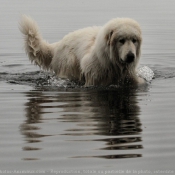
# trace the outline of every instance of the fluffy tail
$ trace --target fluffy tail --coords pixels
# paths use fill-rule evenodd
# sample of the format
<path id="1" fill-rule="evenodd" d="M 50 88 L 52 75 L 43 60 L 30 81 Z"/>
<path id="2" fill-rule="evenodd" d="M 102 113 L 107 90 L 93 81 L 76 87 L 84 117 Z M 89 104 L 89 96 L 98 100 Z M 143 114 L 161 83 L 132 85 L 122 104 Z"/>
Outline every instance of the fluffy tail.
<path id="1" fill-rule="evenodd" d="M 48 43 L 44 40 L 39 32 L 38 27 L 36 22 L 29 17 L 25 15 L 23 15 L 21 20 L 20 22 L 20 26 L 19 28 L 22 33 L 23 33 L 25 42 L 25 50 L 30 60 L 40 67 L 47 70 L 51 67 L 49 67 L 52 60 L 53 54 L 53 50 L 50 44 Z"/>

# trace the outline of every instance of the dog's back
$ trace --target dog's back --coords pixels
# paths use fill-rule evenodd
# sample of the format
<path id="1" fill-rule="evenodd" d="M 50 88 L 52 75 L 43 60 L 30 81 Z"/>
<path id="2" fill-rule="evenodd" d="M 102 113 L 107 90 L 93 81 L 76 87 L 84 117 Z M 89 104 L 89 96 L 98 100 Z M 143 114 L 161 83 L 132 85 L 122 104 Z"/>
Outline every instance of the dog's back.
<path id="1" fill-rule="evenodd" d="M 70 33 L 63 38 L 63 39 L 56 43 L 50 44 L 44 40 L 39 32 L 38 24 L 31 18 L 23 14 L 20 24 L 20 31 L 23 33 L 25 42 L 25 49 L 28 56 L 30 60 L 43 69 L 48 70 L 54 71 L 59 77 L 69 78 L 75 80 L 81 80 L 81 73 L 80 64 L 81 60 L 87 53 L 91 52 L 91 48 L 92 48 L 95 42 L 96 37 L 101 27 L 90 27 L 78 30 Z"/>
<path id="2" fill-rule="evenodd" d="M 55 73 L 60 77 L 66 77 L 71 79 L 80 80 L 81 78 L 81 71 L 80 64 L 81 60 L 87 53 L 91 52 L 91 50 L 95 42 L 97 34 L 100 28 L 101 27 L 89 27 L 87 28 L 81 29 L 70 33 L 63 38 L 59 43 L 55 49 L 53 60 L 51 64 L 51 66 Z"/>

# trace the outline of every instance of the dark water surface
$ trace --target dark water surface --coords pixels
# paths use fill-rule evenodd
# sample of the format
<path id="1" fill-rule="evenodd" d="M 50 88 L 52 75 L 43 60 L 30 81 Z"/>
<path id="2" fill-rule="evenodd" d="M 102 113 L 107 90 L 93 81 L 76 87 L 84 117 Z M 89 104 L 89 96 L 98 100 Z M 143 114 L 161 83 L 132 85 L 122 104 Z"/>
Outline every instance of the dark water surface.
<path id="1" fill-rule="evenodd" d="M 28 1 L 19 0 L 7 1 L 0 0 L 0 9 L 1 13 L 0 22 L 0 124 L 0 174 L 6 174 L 71 174 L 175 174 L 175 51 L 175 0 L 156 0 L 130 0 L 91 0 L 87 1 L 77 0 L 51 1 L 47 0 L 37 1 L 32 0 Z M 155 71 L 155 78 L 147 87 L 135 89 L 121 88 L 82 88 L 67 80 L 57 79 L 48 73 L 42 72 L 36 67 L 30 64 L 23 48 L 23 40 L 18 28 L 18 22 L 21 14 L 31 15 L 38 23 L 44 38 L 50 42 L 56 42 L 69 32 L 87 26 L 102 25 L 110 19 L 117 17 L 130 17 L 136 19 L 141 25 L 143 32 L 143 41 L 141 65 L 147 65 Z"/>

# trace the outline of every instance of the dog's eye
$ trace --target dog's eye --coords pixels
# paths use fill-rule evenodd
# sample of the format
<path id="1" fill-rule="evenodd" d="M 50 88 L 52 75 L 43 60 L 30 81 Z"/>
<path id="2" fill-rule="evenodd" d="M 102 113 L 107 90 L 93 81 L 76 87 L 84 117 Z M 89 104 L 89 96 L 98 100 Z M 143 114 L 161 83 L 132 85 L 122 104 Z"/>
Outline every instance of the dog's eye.
<path id="1" fill-rule="evenodd" d="M 135 42 L 136 44 L 137 40 L 133 38 L 132 41 L 134 44 Z"/>
<path id="2" fill-rule="evenodd" d="M 125 39 L 121 39 L 118 41 L 122 44 L 126 43 L 125 42 Z"/>

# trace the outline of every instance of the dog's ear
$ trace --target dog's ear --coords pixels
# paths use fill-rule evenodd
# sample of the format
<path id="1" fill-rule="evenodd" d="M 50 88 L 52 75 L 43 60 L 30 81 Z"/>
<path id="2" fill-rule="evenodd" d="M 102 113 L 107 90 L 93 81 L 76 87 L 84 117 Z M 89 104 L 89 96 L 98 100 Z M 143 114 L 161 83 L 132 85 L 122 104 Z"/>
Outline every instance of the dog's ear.
<path id="1" fill-rule="evenodd" d="M 142 38 L 140 37 L 138 37 L 138 46 L 136 52 L 137 57 L 139 58 L 141 54 L 141 50 Z"/>
<path id="2" fill-rule="evenodd" d="M 107 34 L 105 38 L 106 38 L 107 45 L 110 45 L 113 32 L 113 30 L 111 30 L 110 33 Z"/>

